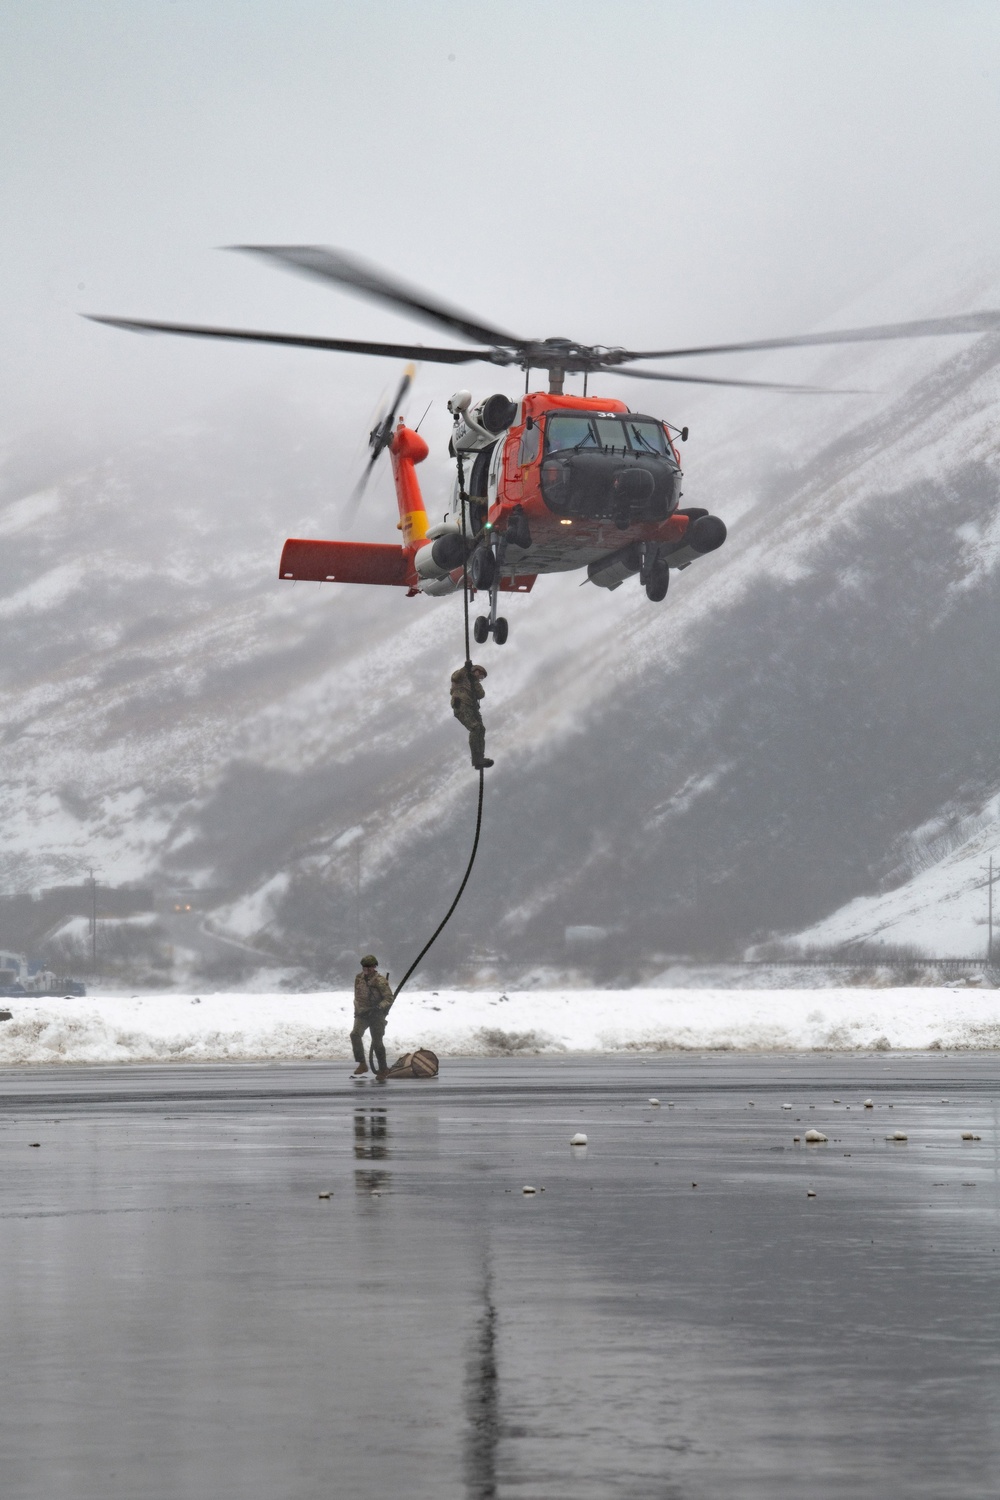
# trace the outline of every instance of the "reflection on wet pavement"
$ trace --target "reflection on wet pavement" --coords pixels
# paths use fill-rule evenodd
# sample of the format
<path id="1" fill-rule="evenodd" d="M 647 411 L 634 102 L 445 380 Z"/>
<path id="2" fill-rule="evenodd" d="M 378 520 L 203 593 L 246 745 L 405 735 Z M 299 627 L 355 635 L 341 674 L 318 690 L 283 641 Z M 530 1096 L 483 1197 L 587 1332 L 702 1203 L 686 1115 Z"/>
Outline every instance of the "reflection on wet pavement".
<path id="1" fill-rule="evenodd" d="M 559 1500 L 849 1497 L 863 1490 L 910 1497 L 995 1497 L 1000 1454 L 997 1353 L 1000 1330 L 1000 1204 L 996 1064 L 990 1054 L 447 1061 L 438 1080 L 360 1089 L 326 1066 L 21 1070 L 0 1075 L 0 1335 L 8 1355 L 1 1368 L 5 1500 L 310 1500 L 314 1496 Z"/>
<path id="2" fill-rule="evenodd" d="M 470 1338 L 466 1370 L 464 1461 L 465 1494 L 469 1500 L 494 1500 L 497 1495 L 497 1461 L 499 1437 L 499 1381 L 497 1363 L 497 1312 L 493 1297 L 492 1274 L 487 1256 L 483 1272 L 480 1311 Z"/>
<path id="3" fill-rule="evenodd" d="M 387 1115 L 385 1107 L 366 1109 L 357 1108 L 354 1112 L 354 1155 L 361 1160 L 380 1161 L 389 1158 L 388 1140 L 389 1134 Z M 355 1186 L 360 1193 L 377 1194 L 388 1190 L 392 1176 L 388 1171 L 355 1168 Z"/>

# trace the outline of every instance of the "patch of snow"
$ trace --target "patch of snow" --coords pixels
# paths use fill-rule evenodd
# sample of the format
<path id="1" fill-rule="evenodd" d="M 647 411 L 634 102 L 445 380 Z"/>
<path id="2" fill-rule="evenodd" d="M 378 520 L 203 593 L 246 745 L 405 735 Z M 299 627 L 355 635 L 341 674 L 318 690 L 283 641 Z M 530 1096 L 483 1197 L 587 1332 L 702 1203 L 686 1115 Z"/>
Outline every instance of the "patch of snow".
<path id="1" fill-rule="evenodd" d="M 58 565 L 42 574 L 31 583 L 0 601 L 0 617 L 8 618 L 24 613 L 50 609 L 64 603 L 67 598 L 83 586 L 87 575 L 87 569 L 80 560 Z"/>
<path id="2" fill-rule="evenodd" d="M 500 1029 L 491 992 L 444 991 L 404 993 L 391 1015 L 387 1045 L 395 1055 L 425 1045 L 444 1056 L 492 1056 L 573 1053 L 775 1050 L 1000 1049 L 1000 991 L 971 991 L 962 995 L 943 989 L 843 990 L 825 992 L 822 1013 L 815 1011 L 815 991 L 672 991 L 668 990 L 509 992 Z M 203 1062 L 348 1058 L 354 999 L 348 992 L 305 994 L 206 994 L 195 1008 L 192 994 L 94 995 L 79 999 L 24 999 L 10 1002 L 13 1020 L 0 1024 L 0 1064 Z"/>
<path id="3" fill-rule="evenodd" d="M 794 941 L 805 946 L 831 947 L 852 942 L 880 942 L 926 949 L 935 957 L 986 957 L 988 896 L 986 888 L 988 861 L 992 855 L 995 870 L 1000 870 L 1000 852 L 996 844 L 998 798 L 992 798 L 978 813 L 958 821 L 950 831 L 936 827 L 938 819 L 911 834 L 904 859 L 911 866 L 924 864 L 907 880 L 892 891 L 857 897 L 816 924 L 795 934 Z M 995 918 L 1000 923 L 1000 907 Z"/>
<path id="4" fill-rule="evenodd" d="M 35 526 L 41 520 L 59 510 L 61 503 L 60 492 L 54 488 L 29 495 L 14 501 L 4 507 L 0 520 L 0 536 L 7 536 Z"/>
<path id="5" fill-rule="evenodd" d="M 248 895 L 230 906 L 219 908 L 213 913 L 213 926 L 218 928 L 221 934 L 242 939 L 250 939 L 263 930 L 273 918 L 275 906 L 288 889 L 290 877 L 285 871 L 274 876 Z"/>

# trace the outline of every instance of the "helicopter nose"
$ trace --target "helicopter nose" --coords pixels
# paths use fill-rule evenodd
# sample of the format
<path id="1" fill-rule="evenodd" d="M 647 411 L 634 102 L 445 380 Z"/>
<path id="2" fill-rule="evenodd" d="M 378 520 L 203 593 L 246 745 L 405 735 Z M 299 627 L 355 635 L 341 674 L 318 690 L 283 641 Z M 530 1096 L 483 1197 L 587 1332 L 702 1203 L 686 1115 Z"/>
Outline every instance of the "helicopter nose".
<path id="1" fill-rule="evenodd" d="M 621 503 L 642 503 L 653 497 L 655 482 L 653 474 L 647 469 L 635 466 L 617 470 L 613 478 L 612 487 L 615 500 Z"/>

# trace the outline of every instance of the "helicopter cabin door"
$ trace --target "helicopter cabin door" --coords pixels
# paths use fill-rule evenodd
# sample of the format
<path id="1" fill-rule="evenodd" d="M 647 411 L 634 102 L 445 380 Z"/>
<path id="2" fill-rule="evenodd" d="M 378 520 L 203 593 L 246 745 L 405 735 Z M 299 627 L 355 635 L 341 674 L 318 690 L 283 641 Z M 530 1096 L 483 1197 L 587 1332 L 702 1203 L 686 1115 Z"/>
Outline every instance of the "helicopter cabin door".
<path id="1" fill-rule="evenodd" d="M 505 445 L 504 462 L 504 499 L 516 503 L 524 500 L 526 492 L 530 487 L 530 481 L 533 465 L 537 464 L 541 445 L 541 431 L 536 422 L 529 418 L 520 432 L 510 435 Z"/>

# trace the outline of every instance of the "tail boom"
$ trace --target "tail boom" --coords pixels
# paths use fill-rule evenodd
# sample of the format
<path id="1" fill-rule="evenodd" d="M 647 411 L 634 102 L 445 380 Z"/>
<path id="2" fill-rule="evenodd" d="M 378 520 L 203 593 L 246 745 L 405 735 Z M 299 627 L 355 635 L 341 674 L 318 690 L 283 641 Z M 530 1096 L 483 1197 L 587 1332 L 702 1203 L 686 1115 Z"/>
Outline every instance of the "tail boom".
<path id="1" fill-rule="evenodd" d="M 417 432 L 406 427 L 401 419 L 389 448 L 400 519 L 399 524 L 404 547 L 415 547 L 427 534 L 428 520 L 415 466 L 426 458 L 428 451 L 427 443 Z"/>

